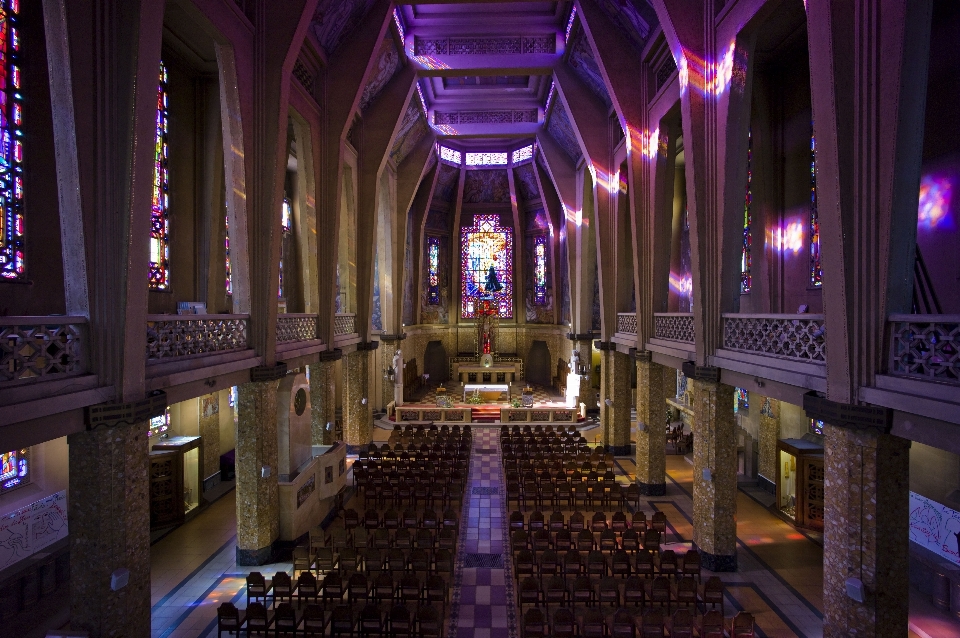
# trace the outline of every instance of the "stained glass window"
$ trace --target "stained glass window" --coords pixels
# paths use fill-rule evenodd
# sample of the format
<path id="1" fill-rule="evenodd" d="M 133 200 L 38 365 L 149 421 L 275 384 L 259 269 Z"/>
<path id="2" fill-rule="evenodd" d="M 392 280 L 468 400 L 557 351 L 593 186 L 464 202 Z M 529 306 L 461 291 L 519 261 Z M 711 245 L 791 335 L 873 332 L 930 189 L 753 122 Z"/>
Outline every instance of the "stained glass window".
<path id="1" fill-rule="evenodd" d="M 402 47 L 405 43 L 405 30 L 399 8 L 395 8 L 393 11 L 393 20 L 396 26 L 401 42 Z"/>
<path id="2" fill-rule="evenodd" d="M 441 159 L 458 165 L 461 163 L 462 156 L 460 152 L 450 148 L 442 146 L 440 146 L 440 155 Z"/>
<path id="3" fill-rule="evenodd" d="M 13 450 L 6 453 L 0 454 L 0 494 L 15 488 L 20 487 L 28 483 L 30 479 L 30 465 L 28 449 L 24 448 L 25 449 Z"/>
<path id="4" fill-rule="evenodd" d="M 287 237 L 292 233 L 292 211 L 290 199 L 285 196 L 282 203 L 281 226 L 282 231 L 281 240 L 278 297 L 284 299 L 284 270 L 285 246 Z"/>
<path id="5" fill-rule="evenodd" d="M 810 228 L 810 258 L 811 270 L 810 281 L 812 286 L 818 287 L 822 286 L 822 269 L 820 247 L 820 233 L 816 186 L 816 171 L 815 136 L 811 133 L 811 155 L 810 159 L 811 189 Z"/>
<path id="6" fill-rule="evenodd" d="M 565 42 L 568 42 L 571 34 L 577 13 L 575 4 L 571 9 L 571 11 L 566 25 L 565 32 Z"/>
<path id="7" fill-rule="evenodd" d="M 462 318 L 475 318 L 481 300 L 490 300 L 496 305 L 500 318 L 513 318 L 513 235 L 511 229 L 500 226 L 499 215 L 475 215 L 473 226 L 463 228 L 461 238 L 461 275 Z"/>
<path id="8" fill-rule="evenodd" d="M 466 155 L 466 165 L 471 166 L 496 165 L 507 165 L 507 152 L 468 152 Z"/>
<path id="9" fill-rule="evenodd" d="M 226 291 L 228 295 L 232 294 L 232 270 L 230 250 L 229 225 L 229 216 L 225 216 L 225 272 L 226 276 L 225 279 Z"/>
<path id="10" fill-rule="evenodd" d="M 149 428 L 147 434 L 147 438 L 159 438 L 169 430 L 170 422 L 170 412 L 169 408 L 166 408 L 164 414 L 150 419 L 149 424 Z"/>
<path id="11" fill-rule="evenodd" d="M 541 235 L 535 238 L 534 271 L 534 292 L 535 304 L 546 304 L 546 237 Z"/>
<path id="12" fill-rule="evenodd" d="M 810 432 L 813 434 L 823 436 L 824 422 L 821 420 L 810 419 Z"/>
<path id="13" fill-rule="evenodd" d="M 749 293 L 752 287 L 752 276 L 751 272 L 752 262 L 752 232 L 751 228 L 752 218 L 752 131 L 748 130 L 747 177 L 744 212 L 743 238 L 741 272 L 741 294 Z"/>
<path id="14" fill-rule="evenodd" d="M 157 290 L 167 290 L 169 286 L 169 192 L 168 153 L 168 118 L 167 69 L 161 61 L 158 86 L 154 172 L 154 188 L 151 215 L 149 281 L 150 288 Z"/>
<path id="15" fill-rule="evenodd" d="M 428 303 L 432 305 L 440 304 L 439 296 L 440 242 L 438 237 L 428 237 Z"/>
<path id="16" fill-rule="evenodd" d="M 19 0 L 11 0 L 0 3 L 0 276 L 6 279 L 19 279 L 25 275 L 24 238 L 23 177 L 22 164 L 23 158 L 22 107 L 20 55 L 20 33 L 18 23 Z"/>
<path id="17" fill-rule="evenodd" d="M 512 163 L 516 164 L 523 161 L 531 159 L 533 155 L 533 145 L 531 144 L 513 151 L 512 156 Z"/>
<path id="18" fill-rule="evenodd" d="M 749 398 L 748 391 L 742 388 L 736 387 L 735 390 L 735 395 L 734 412 L 749 408 Z"/>

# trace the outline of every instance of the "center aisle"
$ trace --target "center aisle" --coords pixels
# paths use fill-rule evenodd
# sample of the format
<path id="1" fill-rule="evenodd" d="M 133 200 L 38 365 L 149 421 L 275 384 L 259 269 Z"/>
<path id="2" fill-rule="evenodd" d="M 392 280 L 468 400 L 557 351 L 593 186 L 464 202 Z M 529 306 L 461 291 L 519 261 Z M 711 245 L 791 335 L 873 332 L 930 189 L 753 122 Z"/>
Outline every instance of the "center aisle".
<path id="1" fill-rule="evenodd" d="M 512 638 L 517 636 L 518 623 L 509 549 L 505 495 L 499 435 L 499 427 L 475 427 L 473 429 L 473 448 L 465 490 L 459 548 L 455 568 L 449 630 L 447 634 L 450 638 L 485 638 L 508 635 Z"/>

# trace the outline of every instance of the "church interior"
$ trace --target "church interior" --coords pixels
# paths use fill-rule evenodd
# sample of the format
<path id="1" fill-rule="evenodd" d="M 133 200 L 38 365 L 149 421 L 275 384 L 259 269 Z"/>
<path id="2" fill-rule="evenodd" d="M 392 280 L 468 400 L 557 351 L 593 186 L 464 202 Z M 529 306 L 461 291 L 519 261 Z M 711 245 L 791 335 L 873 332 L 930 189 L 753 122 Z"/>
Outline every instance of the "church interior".
<path id="1" fill-rule="evenodd" d="M 417 0 L 0 0 L 0 635 L 21 637 L 422 636 L 453 638 L 617 637 L 960 636 L 960 54 L 960 5 L 950 0 Z"/>

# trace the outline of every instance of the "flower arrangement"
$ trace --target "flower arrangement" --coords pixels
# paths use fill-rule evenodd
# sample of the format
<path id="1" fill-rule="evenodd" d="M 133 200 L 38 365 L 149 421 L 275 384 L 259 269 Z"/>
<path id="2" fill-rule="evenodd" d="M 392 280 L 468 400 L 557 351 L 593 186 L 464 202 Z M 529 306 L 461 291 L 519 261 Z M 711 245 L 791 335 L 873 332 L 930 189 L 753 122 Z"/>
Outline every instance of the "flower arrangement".
<path id="1" fill-rule="evenodd" d="M 478 405 L 484 402 L 480 394 L 479 390 L 474 390 L 473 394 L 468 397 L 467 401 L 469 404 Z"/>

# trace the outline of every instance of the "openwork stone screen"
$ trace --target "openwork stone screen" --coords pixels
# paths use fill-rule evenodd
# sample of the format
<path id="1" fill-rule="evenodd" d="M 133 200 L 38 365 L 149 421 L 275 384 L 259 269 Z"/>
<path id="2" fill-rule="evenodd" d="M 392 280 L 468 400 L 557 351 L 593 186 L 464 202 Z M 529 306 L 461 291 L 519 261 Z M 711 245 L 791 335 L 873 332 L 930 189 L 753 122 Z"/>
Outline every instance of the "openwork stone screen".
<path id="1" fill-rule="evenodd" d="M 617 331 L 618 333 L 631 334 L 637 334 L 637 319 L 635 313 L 618 313 Z"/>
<path id="2" fill-rule="evenodd" d="M 461 164 L 462 156 L 460 152 L 456 150 L 444 146 L 440 146 L 439 149 L 441 159 L 458 165 Z"/>
<path id="3" fill-rule="evenodd" d="M 276 336 L 278 344 L 282 343 L 313 340 L 316 339 L 317 327 L 317 316 L 310 314 L 288 314 L 284 315 L 279 315 L 277 321 L 277 332 Z"/>
<path id="4" fill-rule="evenodd" d="M 356 332 L 355 322 L 355 315 L 352 314 L 339 313 L 335 315 L 334 326 L 334 336 L 348 335 Z"/>
<path id="5" fill-rule="evenodd" d="M 825 363 L 824 315 L 735 315 L 724 315 L 724 327 L 723 348 L 745 352 L 761 353 L 777 357 L 821 363 Z"/>
<path id="6" fill-rule="evenodd" d="M 461 273 L 462 318 L 474 318 L 481 298 L 492 298 L 498 309 L 499 318 L 513 318 L 513 236 L 512 229 L 501 227 L 498 215 L 475 215 L 473 227 L 463 227 L 461 237 Z M 487 284 L 491 266 L 501 286 L 501 290 L 496 292 L 487 292 Z"/>
<path id="7" fill-rule="evenodd" d="M 552 34 L 529 36 L 461 37 L 422 37 L 414 36 L 414 56 L 445 55 L 507 55 L 539 53 L 546 54 L 552 54 L 556 52 L 556 37 Z"/>
<path id="8" fill-rule="evenodd" d="M 31 318 L 22 317 L 15 320 L 3 320 L 17 323 L 0 323 L 0 382 L 6 382 L 40 378 L 55 375 L 67 375 L 85 372 L 86 367 L 83 355 L 83 334 L 85 318 L 57 317 L 55 323 L 30 322 Z"/>
<path id="9" fill-rule="evenodd" d="M 180 357 L 210 354 L 247 348 L 247 323 L 249 319 L 247 315 L 211 315 L 187 318 L 163 316 L 148 317 L 146 353 L 148 361 L 164 360 Z"/>
<path id="10" fill-rule="evenodd" d="M 933 381 L 960 384 L 960 315 L 891 315 L 891 347 L 889 371 L 891 375 L 916 377 Z"/>
<path id="11" fill-rule="evenodd" d="M 655 338 L 659 339 L 693 343 L 695 339 L 694 334 L 693 316 L 689 313 L 664 313 L 655 315 Z"/>
<path id="12" fill-rule="evenodd" d="M 466 164 L 470 166 L 495 165 L 507 165 L 507 152 L 468 152 L 466 155 Z"/>

